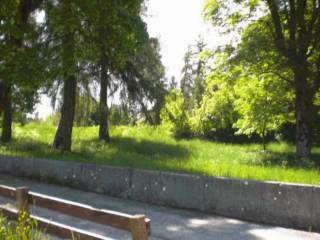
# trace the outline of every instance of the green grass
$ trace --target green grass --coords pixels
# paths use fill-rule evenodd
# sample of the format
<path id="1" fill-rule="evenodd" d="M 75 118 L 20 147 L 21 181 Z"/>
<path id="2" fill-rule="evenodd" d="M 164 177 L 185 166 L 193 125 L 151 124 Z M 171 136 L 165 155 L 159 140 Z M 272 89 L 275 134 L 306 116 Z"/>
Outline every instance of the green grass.
<path id="1" fill-rule="evenodd" d="M 97 141 L 98 127 L 75 127 L 73 134 L 73 150 L 69 154 L 54 150 L 50 147 L 56 130 L 54 126 L 33 123 L 23 126 L 14 125 L 14 139 L 10 144 L 0 146 L 0 154 L 4 154 L 17 156 L 34 157 L 112 165 L 147 169 L 194 173 L 217 176 L 251 179 L 315 184 L 320 185 L 320 167 L 316 164 L 320 159 L 320 148 L 313 148 L 313 158 L 305 162 L 294 158 L 294 146 L 283 143 L 269 143 L 267 152 L 262 152 L 260 144 L 229 144 L 197 139 L 183 140 L 178 140 L 171 137 L 170 133 L 164 126 L 154 127 L 142 125 L 134 127 L 120 126 L 111 128 L 112 141 L 109 145 Z"/>

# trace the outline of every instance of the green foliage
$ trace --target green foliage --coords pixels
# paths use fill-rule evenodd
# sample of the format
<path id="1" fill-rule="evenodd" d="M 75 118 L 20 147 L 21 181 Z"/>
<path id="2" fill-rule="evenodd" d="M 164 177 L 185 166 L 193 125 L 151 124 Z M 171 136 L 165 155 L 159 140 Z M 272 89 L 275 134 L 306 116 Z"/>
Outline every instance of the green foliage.
<path id="1" fill-rule="evenodd" d="M 235 88 L 238 98 L 235 103 L 235 107 L 239 115 L 239 119 L 234 125 L 238 130 L 237 134 L 243 134 L 250 135 L 254 133 L 258 134 L 264 139 L 269 132 L 279 130 L 285 124 L 290 123 L 294 123 L 294 115 L 292 105 L 294 101 L 294 95 L 290 85 L 293 75 L 284 58 L 276 50 L 274 42 L 270 42 L 271 34 L 265 26 L 269 18 L 266 16 L 251 24 L 246 27 L 242 35 L 242 40 L 237 49 L 236 55 L 231 64 L 236 64 L 242 67 L 243 71 Z"/>
<path id="2" fill-rule="evenodd" d="M 237 71 L 227 67 L 227 55 L 224 53 L 220 53 L 215 56 L 215 69 L 207 76 L 206 83 L 206 89 L 200 106 L 193 111 L 192 118 L 192 129 L 198 134 L 206 136 L 220 130 L 231 128 L 237 116 L 236 112 L 234 108 L 235 94 L 234 92 L 235 76 L 237 76 Z"/>
<path id="3" fill-rule="evenodd" d="M 74 117 L 74 121 L 76 126 L 89 126 L 97 124 L 97 122 L 94 115 L 98 112 L 98 104 L 96 100 L 88 93 L 78 90 L 78 94 L 77 98 L 75 115 Z"/>
<path id="4" fill-rule="evenodd" d="M 192 109 L 199 106 L 203 96 L 205 89 L 205 78 L 208 56 L 206 50 L 205 52 L 206 45 L 203 39 L 199 35 L 199 39 L 196 42 L 194 46 L 189 46 L 188 50 L 185 54 L 184 59 L 184 65 L 181 72 L 182 76 L 180 83 L 180 88 L 183 94 L 186 104 L 185 104 L 187 112 L 191 113 Z"/>
<path id="5" fill-rule="evenodd" d="M 315 108 L 314 103 L 316 95 L 320 88 L 319 76 L 320 68 L 320 54 L 319 56 L 320 45 L 318 40 L 320 36 L 319 31 L 320 23 L 319 12 L 320 8 L 319 5 L 310 0 L 305 1 L 299 0 L 291 2 L 285 2 L 273 0 L 264 1 L 254 0 L 245 0 L 241 1 L 231 0 L 224 1 L 218 0 L 206 0 L 204 10 L 204 16 L 216 26 L 223 27 L 225 32 L 245 29 L 239 48 L 242 57 L 249 66 L 250 72 L 256 75 L 260 78 L 264 74 L 276 76 L 280 84 L 287 83 L 288 91 L 295 94 L 293 110 L 295 111 L 297 158 L 308 158 L 311 152 L 313 135 L 313 127 L 316 123 L 316 119 L 314 115 Z M 246 124 L 239 124 L 243 126 Z"/>
<path id="6" fill-rule="evenodd" d="M 81 6 L 84 12 L 86 20 L 88 24 L 84 26 L 85 36 L 85 41 L 82 49 L 86 59 L 91 61 L 96 65 L 101 64 L 102 57 L 106 57 L 108 60 L 108 69 L 112 71 L 118 70 L 124 67 L 129 57 L 135 54 L 148 38 L 145 24 L 140 17 L 141 5 L 142 1 L 138 0 L 106 1 L 94 0 L 96 1 L 84 1 Z"/>
<path id="7" fill-rule="evenodd" d="M 172 131 L 176 137 L 182 137 L 189 136 L 190 134 L 190 126 L 188 113 L 184 110 L 186 106 L 185 105 L 185 100 L 182 93 L 182 92 L 179 91 L 174 89 L 169 92 L 165 99 L 165 105 L 161 111 L 161 119 L 163 124 L 168 124 Z"/>
<path id="8" fill-rule="evenodd" d="M 206 80 L 206 90 L 201 103 L 200 107 L 193 110 L 192 118 L 192 128 L 197 134 L 211 137 L 221 132 L 225 135 L 249 135 L 258 134 L 264 141 L 266 136 L 272 131 L 278 131 L 285 123 L 293 123 L 294 118 L 291 105 L 294 99 L 287 82 L 281 80 L 282 77 L 290 77 L 290 72 L 279 60 L 276 54 L 270 50 L 266 50 L 261 46 L 254 46 L 259 41 L 267 37 L 263 29 L 256 28 L 256 25 L 251 25 L 243 36 L 243 40 L 236 50 L 227 46 L 214 52 L 214 59 L 212 69 Z M 259 62 L 258 61 L 259 56 L 268 54 L 268 58 Z M 253 35 L 247 33 L 252 31 L 256 31 Z M 257 37 L 252 39 L 252 35 Z M 252 47 L 256 49 L 254 53 Z M 277 61 L 277 65 L 272 63 Z M 284 72 L 276 74 L 282 70 Z"/>
<path id="9" fill-rule="evenodd" d="M 185 54 L 184 59 L 184 65 L 182 69 L 182 77 L 180 83 L 180 87 L 181 91 L 183 94 L 184 99 L 186 103 L 187 110 L 190 111 L 191 111 L 192 107 L 192 95 L 194 83 L 193 68 L 192 57 L 192 52 L 190 48 L 190 46 Z"/>
<path id="10" fill-rule="evenodd" d="M 124 68 L 119 72 L 119 76 L 125 87 L 122 91 L 121 96 L 122 104 L 127 106 L 131 112 L 137 112 L 144 115 L 146 121 L 150 124 L 160 124 L 160 112 L 163 105 L 165 96 L 167 92 L 165 88 L 165 69 L 161 61 L 160 46 L 158 39 L 154 38 L 150 38 L 142 47 L 138 52 L 129 58 Z M 131 103 L 129 107 L 127 102 Z M 147 108 L 148 105 L 153 107 Z"/>
<path id="11" fill-rule="evenodd" d="M 279 129 L 284 123 L 293 121 L 294 117 L 292 113 L 289 109 L 290 103 L 292 100 L 293 96 L 283 88 L 276 79 L 263 77 L 258 77 L 254 75 L 250 77 L 244 77 L 238 81 L 235 87 L 235 92 L 239 97 L 235 102 L 235 108 L 239 115 L 239 120 L 233 125 L 238 129 L 237 133 L 249 135 L 256 133 L 264 140 L 270 131 Z"/>
<path id="12" fill-rule="evenodd" d="M 60 112 L 55 112 L 51 114 L 42 121 L 42 123 L 48 125 L 57 126 L 59 122 L 59 120 L 61 116 L 60 117 Z"/>
<path id="13" fill-rule="evenodd" d="M 114 104 L 110 107 L 109 112 L 109 123 L 114 126 L 121 125 L 128 125 L 130 124 L 130 120 L 129 111 L 126 105 L 116 105 Z"/>
<path id="14" fill-rule="evenodd" d="M 5 1 L 1 2 L 0 13 L 0 86 L 0 100 L 3 101 L 2 96 L 2 87 L 5 86 L 12 88 L 12 95 L 13 109 L 18 116 L 20 118 L 27 113 L 33 111 L 33 107 L 37 103 L 38 97 L 37 91 L 41 83 L 45 79 L 44 68 L 44 62 L 41 56 L 42 47 L 38 40 L 39 35 L 38 26 L 36 26 L 33 16 L 29 16 L 33 6 L 30 6 L 21 13 L 20 1 Z M 2 109 L 0 102 L 0 113 Z M 24 17 L 21 16 L 23 13 Z"/>
<path id="15" fill-rule="evenodd" d="M 25 213 L 21 213 L 19 217 L 17 222 L 13 222 L 9 221 L 4 217 L 0 215 L 0 239 L 3 240 L 40 240 L 49 239 L 48 237 L 44 236 L 44 234 L 38 231 L 37 228 L 37 222 L 30 219 L 29 219 Z"/>
<path id="16" fill-rule="evenodd" d="M 216 27 L 217 27 L 225 33 L 229 33 L 231 31 L 236 30 L 239 28 L 243 28 L 244 24 L 241 23 L 245 22 L 249 22 L 256 17 L 254 13 L 261 5 L 261 0 L 248 0 L 244 1 L 226 0 L 227 1 L 221 0 L 205 0 L 203 13 L 205 20 L 212 23 Z"/>

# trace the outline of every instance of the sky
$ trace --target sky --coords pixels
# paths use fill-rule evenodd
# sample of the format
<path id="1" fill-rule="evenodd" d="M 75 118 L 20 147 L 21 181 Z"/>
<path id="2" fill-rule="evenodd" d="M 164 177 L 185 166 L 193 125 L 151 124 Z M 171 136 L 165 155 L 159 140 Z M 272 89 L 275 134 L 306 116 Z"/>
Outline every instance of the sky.
<path id="1" fill-rule="evenodd" d="M 173 75 L 178 82 L 181 77 L 181 70 L 183 66 L 183 59 L 184 55 L 187 50 L 189 45 L 194 44 L 199 37 L 201 35 L 210 48 L 222 44 L 224 40 L 210 25 L 205 23 L 202 16 L 202 12 L 204 0 L 148 0 L 148 9 L 144 19 L 147 24 L 147 28 L 150 36 L 159 38 L 161 47 L 162 62 L 166 68 L 166 75 L 169 80 Z M 50 106 L 50 100 L 44 96 L 43 96 L 40 104 L 37 105 L 36 110 L 40 118 L 44 118 L 51 114 L 52 110 Z"/>
<path id="2" fill-rule="evenodd" d="M 157 37 L 160 39 L 162 59 L 167 71 L 167 77 L 175 76 L 178 81 L 181 76 L 181 70 L 183 66 L 183 58 L 188 48 L 188 45 L 194 44 L 201 34 L 208 46 L 214 46 L 220 44 L 223 40 L 213 28 L 210 24 L 205 24 L 202 15 L 202 11 L 204 3 L 204 0 L 149 0 L 148 6 L 147 17 L 145 18 L 148 28 L 149 35 L 152 37 Z"/>

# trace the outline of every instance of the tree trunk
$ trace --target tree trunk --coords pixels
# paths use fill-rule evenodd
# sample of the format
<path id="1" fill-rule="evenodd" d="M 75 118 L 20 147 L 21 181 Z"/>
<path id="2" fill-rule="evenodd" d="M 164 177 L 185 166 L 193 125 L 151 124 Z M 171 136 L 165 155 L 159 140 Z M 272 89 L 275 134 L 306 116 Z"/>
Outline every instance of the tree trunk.
<path id="1" fill-rule="evenodd" d="M 4 84 L 0 82 L 0 116 L 2 115 L 4 104 Z"/>
<path id="2" fill-rule="evenodd" d="M 263 129 L 262 138 L 263 147 L 263 151 L 266 152 L 266 133 L 265 129 Z"/>
<path id="3" fill-rule="evenodd" d="M 312 125 L 313 103 L 312 101 L 313 97 L 308 94 L 307 87 L 307 78 L 303 72 L 300 76 L 297 73 L 295 77 L 301 79 L 296 79 L 296 86 L 295 93 L 296 97 L 295 101 L 296 133 L 296 156 L 299 158 L 308 158 L 311 156 L 312 140 Z"/>
<path id="4" fill-rule="evenodd" d="M 0 108 L 0 114 L 3 110 L 3 126 L 2 130 L 1 139 L 4 142 L 9 142 L 12 137 L 12 114 L 13 116 L 12 110 L 12 83 L 6 83 L 8 84 L 3 83 L 0 87 L 0 99 L 2 102 Z M 24 33 L 24 28 L 28 21 L 29 15 L 41 4 L 41 0 L 33 2 L 29 0 L 21 0 L 19 3 L 19 8 L 17 14 L 19 20 L 14 24 Z M 9 41 L 13 41 L 8 44 L 16 44 L 16 50 L 19 50 L 22 46 L 23 35 L 22 34 L 20 38 L 13 37 L 12 35 Z M 5 40 L 7 37 L 5 35 Z"/>
<path id="5" fill-rule="evenodd" d="M 55 137 L 53 145 L 53 148 L 65 151 L 70 151 L 72 142 L 72 132 L 74 119 L 76 99 L 76 89 L 77 83 L 75 75 L 71 75 L 66 78 L 64 82 L 63 97 L 63 102 L 61 111 L 61 115 L 57 131 Z"/>
<path id="6" fill-rule="evenodd" d="M 4 142 L 8 142 L 11 140 L 12 136 L 12 100 L 11 96 L 12 92 L 12 87 L 10 84 L 6 85 L 4 83 L 3 88 L 3 122 L 1 140 Z"/>
<path id="7" fill-rule="evenodd" d="M 107 98 L 108 78 L 109 78 L 108 74 L 106 57 L 104 55 L 101 60 L 100 84 L 100 96 L 99 113 L 100 111 L 99 118 L 99 140 L 102 141 L 110 142 L 109 130 L 108 125 L 108 111 Z"/>
<path id="8" fill-rule="evenodd" d="M 64 33 L 62 44 L 62 65 L 64 81 L 63 90 L 63 101 L 61 111 L 61 115 L 57 131 L 54 139 L 53 146 L 56 150 L 57 149 L 64 151 L 70 151 L 72 143 L 72 133 L 75 113 L 77 85 L 76 72 L 75 47 L 75 34 L 73 26 L 69 24 L 65 24 L 63 29 Z M 67 17 L 72 11 L 72 5 L 71 1 L 62 1 L 62 6 L 63 14 Z"/>

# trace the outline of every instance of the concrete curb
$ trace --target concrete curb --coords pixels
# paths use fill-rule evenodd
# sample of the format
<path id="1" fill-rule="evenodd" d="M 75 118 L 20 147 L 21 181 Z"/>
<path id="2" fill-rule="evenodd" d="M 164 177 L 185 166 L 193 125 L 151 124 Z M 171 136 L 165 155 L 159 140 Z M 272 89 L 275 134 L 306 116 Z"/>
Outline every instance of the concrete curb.
<path id="1" fill-rule="evenodd" d="M 144 170 L 80 163 L 31 158 L 11 157 L 0 155 L 0 173 L 5 173 L 17 176 L 22 176 L 60 184 L 94 192 L 107 194 L 111 196 L 129 199 L 166 206 L 196 210 L 244 220 L 312 231 L 320 232 L 320 186 L 267 182 L 224 178 L 166 172 Z"/>

